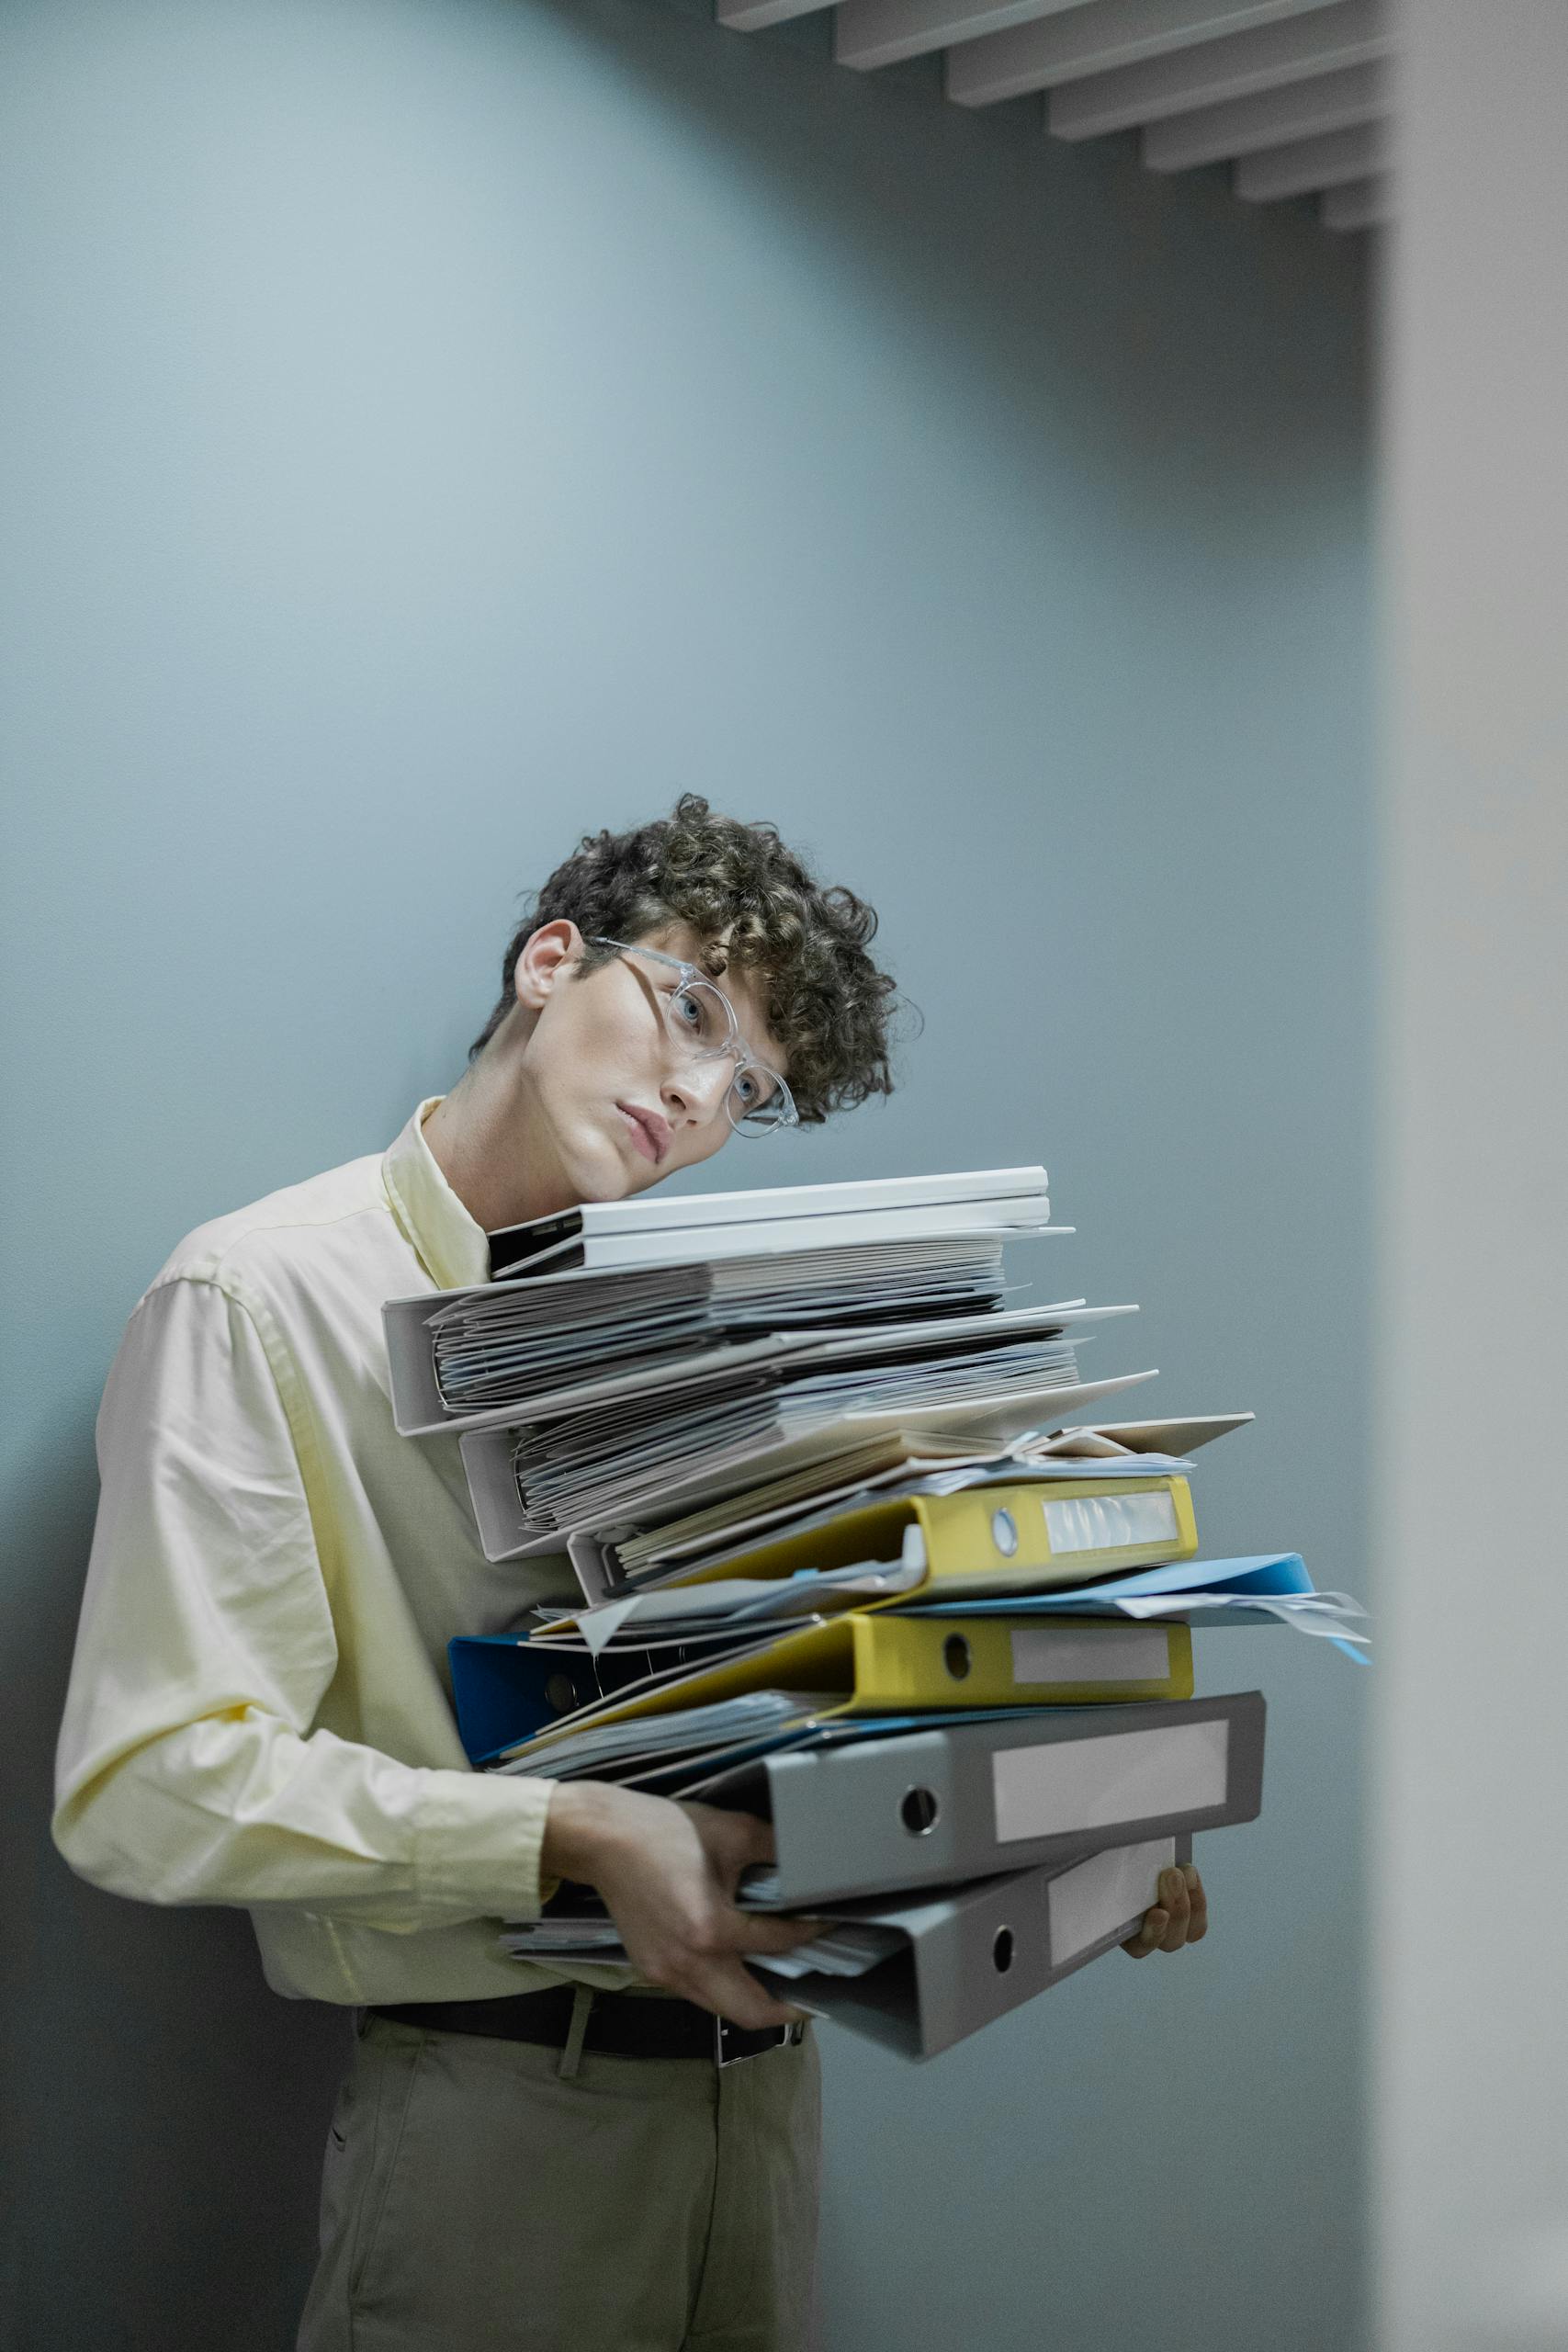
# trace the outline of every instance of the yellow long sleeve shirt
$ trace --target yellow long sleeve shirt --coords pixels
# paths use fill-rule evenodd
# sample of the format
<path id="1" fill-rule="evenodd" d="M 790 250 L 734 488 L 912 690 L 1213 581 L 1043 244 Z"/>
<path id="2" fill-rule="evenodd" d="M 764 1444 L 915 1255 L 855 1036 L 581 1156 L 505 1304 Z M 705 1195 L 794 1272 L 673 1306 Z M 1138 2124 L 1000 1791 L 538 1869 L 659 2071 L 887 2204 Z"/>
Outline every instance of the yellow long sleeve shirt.
<path id="1" fill-rule="evenodd" d="M 380 1310 L 385 1299 L 487 1280 L 486 1238 L 446 1183 L 421 1132 L 437 1097 L 421 1104 L 392 1146 L 197 1229 L 176 1250 L 137 1306 L 107 1383 L 96 1430 L 102 1495 L 57 1761 L 55 1840 L 73 1870 L 107 1890 L 159 1903 L 226 1904 L 251 1909 L 267 1981 L 283 1995 L 350 2004 L 489 1997 L 572 1976 L 625 1985 L 613 1972 L 529 1968 L 497 1952 L 497 1917 L 536 1914 L 548 1782 L 473 1773 L 457 1739 L 446 1669 L 447 1638 L 518 1624 L 535 1601 L 570 1589 L 564 1562 L 487 1564 L 472 1521 L 456 1437 L 407 1441 L 393 1430 Z"/>

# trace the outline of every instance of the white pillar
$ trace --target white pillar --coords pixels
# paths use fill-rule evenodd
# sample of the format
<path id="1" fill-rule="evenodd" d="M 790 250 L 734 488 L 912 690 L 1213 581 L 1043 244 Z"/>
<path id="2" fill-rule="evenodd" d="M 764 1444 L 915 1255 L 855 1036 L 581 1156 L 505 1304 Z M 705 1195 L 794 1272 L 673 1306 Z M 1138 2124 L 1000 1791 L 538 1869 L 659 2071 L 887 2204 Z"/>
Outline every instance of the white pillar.
<path id="1" fill-rule="evenodd" d="M 1568 6 L 1563 0 L 1405 0 L 1400 102 L 1399 222 L 1389 258 L 1387 530 L 1391 715 L 1384 889 L 1385 982 L 1378 1535 L 1382 1720 L 1374 1895 L 1378 1922 L 1374 2052 L 1382 2352 L 1558 2352 L 1568 2344 Z"/>

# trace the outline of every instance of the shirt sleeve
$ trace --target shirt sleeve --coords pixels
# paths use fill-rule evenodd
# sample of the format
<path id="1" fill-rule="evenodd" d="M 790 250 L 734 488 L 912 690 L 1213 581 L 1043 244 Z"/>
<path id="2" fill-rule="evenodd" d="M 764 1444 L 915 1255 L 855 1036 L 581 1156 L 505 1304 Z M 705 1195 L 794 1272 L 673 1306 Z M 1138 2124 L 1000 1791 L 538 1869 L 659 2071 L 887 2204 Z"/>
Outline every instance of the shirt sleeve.
<path id="1" fill-rule="evenodd" d="M 536 1911 L 550 1782 L 409 1765 L 312 1724 L 339 1665 L 339 1645 L 288 1415 L 254 1319 L 229 1292 L 204 1279 L 175 1278 L 156 1286 L 139 1306 L 111 1372 L 96 1429 L 102 1493 L 57 1758 L 54 1841 L 75 1871 L 110 1892 L 163 1904 L 291 1905 L 399 1932 Z"/>

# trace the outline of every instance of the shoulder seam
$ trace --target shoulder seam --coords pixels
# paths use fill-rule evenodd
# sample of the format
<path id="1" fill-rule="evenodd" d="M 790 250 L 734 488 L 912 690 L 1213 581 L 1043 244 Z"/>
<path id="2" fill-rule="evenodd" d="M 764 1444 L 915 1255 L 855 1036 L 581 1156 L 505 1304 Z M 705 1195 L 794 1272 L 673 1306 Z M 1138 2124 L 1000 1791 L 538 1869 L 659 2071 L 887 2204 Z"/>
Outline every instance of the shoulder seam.
<path id="1" fill-rule="evenodd" d="M 330 1216 L 313 1218 L 299 1217 L 253 1225 L 232 1238 L 210 1261 L 204 1255 L 197 1256 L 190 1265 L 172 1264 L 164 1268 L 143 1294 L 144 1297 L 169 1284 L 180 1281 L 203 1282 L 227 1292 L 228 1283 L 224 1271 L 228 1258 L 246 1242 L 260 1235 L 297 1231 L 318 1230 L 369 1214 L 382 1214 L 392 1218 L 390 1204 L 384 1197 L 382 1202 L 369 1201 Z"/>
<path id="2" fill-rule="evenodd" d="M 315 1541 L 318 1560 L 330 1594 L 337 1564 L 336 1545 L 331 1540 L 331 1521 L 317 1508 L 324 1485 L 323 1459 L 308 1386 L 299 1378 L 291 1353 L 266 1303 L 236 1275 L 220 1282 L 214 1273 L 196 1272 L 171 1276 L 153 1284 L 144 1298 L 182 1280 L 214 1290 L 248 1320 L 265 1356 L 292 1438 L 306 1506 Z"/>

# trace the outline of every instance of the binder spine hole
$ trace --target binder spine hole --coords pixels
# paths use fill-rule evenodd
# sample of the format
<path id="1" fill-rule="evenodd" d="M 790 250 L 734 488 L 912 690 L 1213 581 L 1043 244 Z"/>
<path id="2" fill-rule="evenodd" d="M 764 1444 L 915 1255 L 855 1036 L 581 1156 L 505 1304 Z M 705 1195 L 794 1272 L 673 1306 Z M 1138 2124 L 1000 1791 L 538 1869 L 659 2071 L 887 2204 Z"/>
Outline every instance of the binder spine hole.
<path id="1" fill-rule="evenodd" d="M 1002 1556 L 1010 1558 L 1018 1550 L 1019 1538 L 1017 1526 L 1010 1511 L 1005 1509 L 998 1509 L 993 1513 L 991 1524 L 993 1540 L 997 1550 Z"/>
<path id="2" fill-rule="evenodd" d="M 950 1677 L 960 1681 L 969 1674 L 972 1661 L 969 1643 L 964 1637 L 955 1634 L 948 1637 L 943 1647 L 943 1661 Z"/>
<path id="3" fill-rule="evenodd" d="M 998 1973 L 1006 1973 L 1010 1968 L 1014 1955 L 1014 1935 L 1010 1928 L 1002 1926 L 997 1932 L 992 1944 L 992 1959 L 994 1967 Z"/>
<path id="4" fill-rule="evenodd" d="M 899 1812 L 903 1826 L 912 1835 L 922 1836 L 930 1833 L 938 1818 L 939 1804 L 934 1792 L 927 1787 L 916 1786 L 907 1792 L 900 1804 Z"/>
<path id="5" fill-rule="evenodd" d="M 564 1714 L 573 1711 L 579 1703 L 577 1692 L 570 1677 L 562 1671 L 548 1676 L 545 1688 L 545 1695 L 549 1705 L 558 1713 Z"/>

